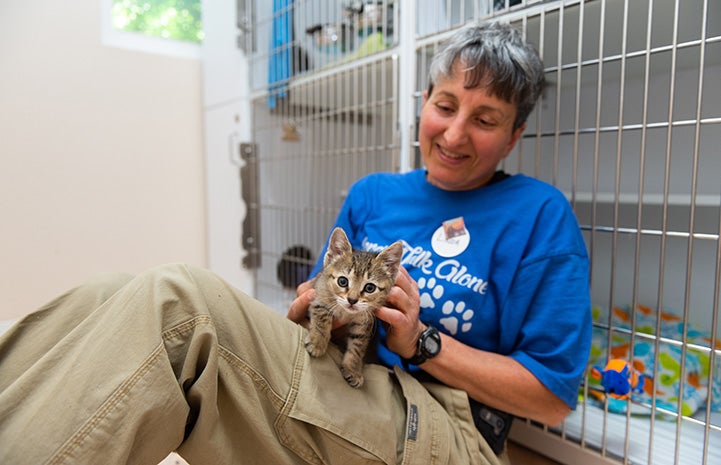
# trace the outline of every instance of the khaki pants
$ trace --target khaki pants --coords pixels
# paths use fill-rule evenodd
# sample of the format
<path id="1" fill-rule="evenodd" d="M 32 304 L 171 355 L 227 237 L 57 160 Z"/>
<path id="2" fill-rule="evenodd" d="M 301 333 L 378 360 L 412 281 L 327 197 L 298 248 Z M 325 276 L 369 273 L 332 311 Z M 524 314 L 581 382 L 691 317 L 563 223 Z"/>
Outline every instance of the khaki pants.
<path id="1" fill-rule="evenodd" d="M 435 384 L 421 383 L 400 370 L 391 371 L 379 365 L 366 365 L 364 386 L 358 390 L 348 386 L 338 370 L 339 352 L 334 348 L 323 358 L 310 358 L 303 347 L 304 329 L 236 290 L 210 272 L 175 264 L 154 269 L 137 276 L 104 275 L 62 296 L 24 319 L 0 338 L 0 461 L 3 465 L 38 464 L 156 464 L 175 449 L 192 465 L 253 464 L 271 465 L 284 464 L 503 464 L 508 458 L 494 456 L 473 425 L 465 393 Z"/>

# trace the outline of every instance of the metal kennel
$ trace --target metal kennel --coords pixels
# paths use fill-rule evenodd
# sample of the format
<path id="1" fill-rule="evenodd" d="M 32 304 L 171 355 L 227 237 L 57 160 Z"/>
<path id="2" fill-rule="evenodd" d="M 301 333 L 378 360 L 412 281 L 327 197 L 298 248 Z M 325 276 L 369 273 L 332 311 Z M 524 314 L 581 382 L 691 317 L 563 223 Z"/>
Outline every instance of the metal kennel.
<path id="1" fill-rule="evenodd" d="M 550 428 L 527 421 L 516 421 L 511 438 L 563 463 L 721 464 L 721 345 L 718 319 L 721 284 L 721 2 L 714 0 L 590 0 L 586 1 L 398 0 L 359 1 L 307 0 L 238 1 L 239 42 L 250 59 L 252 140 L 242 145 L 242 185 L 248 213 L 244 223 L 245 266 L 256 270 L 256 296 L 284 313 L 297 283 L 307 277 L 351 182 L 373 171 L 405 171 L 419 166 L 415 132 L 429 60 L 441 39 L 469 20 L 511 21 L 537 46 L 545 62 L 548 88 L 530 119 L 522 141 L 502 167 L 510 173 L 525 173 L 554 184 L 565 193 L 581 224 L 592 261 L 595 361 L 602 364 L 624 344 L 629 363 L 636 361 L 637 352 L 646 351 L 645 375 L 666 390 L 617 406 L 604 401 L 589 378 L 580 393 L 579 407 L 560 428 Z"/>

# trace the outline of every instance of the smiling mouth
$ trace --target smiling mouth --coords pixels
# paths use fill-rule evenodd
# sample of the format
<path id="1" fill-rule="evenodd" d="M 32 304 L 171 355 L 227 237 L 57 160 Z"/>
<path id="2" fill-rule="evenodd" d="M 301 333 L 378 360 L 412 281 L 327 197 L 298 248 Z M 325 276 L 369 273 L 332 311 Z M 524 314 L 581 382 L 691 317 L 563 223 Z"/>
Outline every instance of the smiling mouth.
<path id="1" fill-rule="evenodd" d="M 455 161 L 461 160 L 467 158 L 468 158 L 468 156 L 464 154 L 455 153 L 447 150 L 438 145 L 437 146 L 438 152 L 440 153 L 441 157 L 447 159 Z"/>

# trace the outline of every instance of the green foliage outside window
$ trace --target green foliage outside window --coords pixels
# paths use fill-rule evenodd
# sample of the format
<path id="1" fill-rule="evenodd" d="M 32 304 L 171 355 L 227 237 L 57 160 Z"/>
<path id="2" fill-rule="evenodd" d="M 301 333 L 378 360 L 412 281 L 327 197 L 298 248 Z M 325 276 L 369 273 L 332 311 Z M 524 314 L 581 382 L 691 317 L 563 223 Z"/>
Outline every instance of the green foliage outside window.
<path id="1" fill-rule="evenodd" d="M 195 43 L 201 43 L 203 38 L 201 4 L 200 0 L 113 0 L 112 9 L 112 17 L 113 27 L 120 30 L 138 32 L 151 36 Z"/>

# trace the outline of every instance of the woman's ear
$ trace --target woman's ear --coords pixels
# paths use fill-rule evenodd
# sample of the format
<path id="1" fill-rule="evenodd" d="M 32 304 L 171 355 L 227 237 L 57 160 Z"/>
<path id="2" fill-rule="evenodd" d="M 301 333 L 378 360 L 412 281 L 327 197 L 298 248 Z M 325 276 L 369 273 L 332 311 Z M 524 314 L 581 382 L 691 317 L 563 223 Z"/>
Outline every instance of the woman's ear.
<path id="1" fill-rule="evenodd" d="M 523 123 L 522 125 L 514 130 L 508 144 L 507 149 L 506 155 L 504 157 L 508 155 L 512 151 L 520 137 L 526 128 L 526 123 Z"/>

